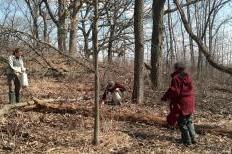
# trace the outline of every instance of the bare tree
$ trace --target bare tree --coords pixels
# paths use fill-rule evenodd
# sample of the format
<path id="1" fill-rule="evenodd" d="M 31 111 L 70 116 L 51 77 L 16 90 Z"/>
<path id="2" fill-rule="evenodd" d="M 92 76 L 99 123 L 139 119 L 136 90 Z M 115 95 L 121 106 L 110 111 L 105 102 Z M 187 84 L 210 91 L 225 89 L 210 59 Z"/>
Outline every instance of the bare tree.
<path id="1" fill-rule="evenodd" d="M 32 34 L 33 35 L 37 38 L 39 38 L 39 28 L 38 23 L 39 11 L 40 3 L 39 5 L 39 0 L 25 0 L 26 3 L 30 11 L 31 16 L 33 21 L 33 25 Z"/>
<path id="2" fill-rule="evenodd" d="M 48 13 L 45 9 L 43 5 L 42 7 L 42 2 L 40 2 L 39 7 L 39 13 L 43 20 L 43 39 L 45 42 L 49 42 L 48 25 L 47 22 L 48 17 Z"/>
<path id="3" fill-rule="evenodd" d="M 175 0 L 174 2 L 176 5 L 178 9 L 181 16 L 181 18 L 184 24 L 186 30 L 190 35 L 193 40 L 197 43 L 199 48 L 200 48 L 200 50 L 204 55 L 206 59 L 209 63 L 212 66 L 220 71 L 224 72 L 225 73 L 232 74 L 232 68 L 230 67 L 225 66 L 222 64 L 218 64 L 220 63 L 216 62 L 212 56 L 212 55 L 209 54 L 209 50 L 208 49 L 205 45 L 201 38 L 195 34 L 194 33 L 189 25 L 188 20 L 187 22 L 186 16 L 182 8 L 181 8 L 179 0 Z"/>
<path id="4" fill-rule="evenodd" d="M 64 0 L 58 0 L 58 18 L 57 20 L 54 14 L 53 14 L 50 6 L 47 0 L 43 0 L 43 2 L 44 2 L 50 16 L 52 20 L 55 24 L 57 28 L 57 33 L 58 47 L 60 51 L 66 51 L 67 47 L 66 49 L 66 40 L 67 36 L 66 21 L 67 14 L 66 5 L 66 1 Z"/>
<path id="5" fill-rule="evenodd" d="M 93 143 L 94 145 L 98 145 L 99 143 L 99 95 L 100 87 L 99 80 L 98 63 L 98 0 L 95 0 L 94 3 L 94 12 L 93 29 L 92 34 L 94 54 L 94 59 L 95 77 L 95 106 L 94 115 L 95 113 L 94 120 L 94 134 Z"/>
<path id="6" fill-rule="evenodd" d="M 84 39 L 83 45 L 84 43 L 84 54 L 87 59 L 88 59 L 91 54 L 91 50 L 89 48 L 89 37 L 92 30 L 92 24 L 87 21 L 89 21 L 88 18 L 91 12 L 91 5 L 87 3 L 86 3 L 84 8 L 83 6 L 81 12 L 80 10 L 81 17 L 80 22 L 80 26 L 78 27 L 81 31 Z"/>
<path id="7" fill-rule="evenodd" d="M 189 35 L 189 44 L 191 59 L 191 70 L 194 70 L 195 64 L 194 50 L 193 45 L 193 41 L 191 37 Z M 188 21 L 190 26 L 192 26 L 190 12 L 190 7 L 188 4 L 187 9 Z M 186 0 L 187 4 L 188 3 L 192 2 L 190 0 Z"/>
<path id="8" fill-rule="evenodd" d="M 161 59 L 162 49 L 162 45 L 163 39 L 162 41 L 163 33 L 163 22 L 164 8 L 165 0 L 153 0 L 152 11 L 153 27 L 152 32 L 151 51 L 151 70 L 150 77 L 153 85 L 156 89 L 159 85 L 159 76 Z"/>
<path id="9" fill-rule="evenodd" d="M 144 6 L 144 1 L 142 0 L 135 0 L 134 17 L 134 27 L 135 45 L 135 51 L 134 70 L 134 85 L 132 97 L 133 101 L 134 101 L 137 103 L 141 103 L 143 102 L 144 92 L 144 83 L 143 74 L 144 56 L 144 32 L 143 28 Z"/>
<path id="10" fill-rule="evenodd" d="M 72 56 L 76 53 L 77 53 L 77 33 L 78 17 L 78 13 L 83 3 L 83 1 L 81 0 L 71 0 L 70 3 L 69 10 L 70 8 L 70 18 L 71 22 L 70 31 L 69 48 L 69 55 Z"/>

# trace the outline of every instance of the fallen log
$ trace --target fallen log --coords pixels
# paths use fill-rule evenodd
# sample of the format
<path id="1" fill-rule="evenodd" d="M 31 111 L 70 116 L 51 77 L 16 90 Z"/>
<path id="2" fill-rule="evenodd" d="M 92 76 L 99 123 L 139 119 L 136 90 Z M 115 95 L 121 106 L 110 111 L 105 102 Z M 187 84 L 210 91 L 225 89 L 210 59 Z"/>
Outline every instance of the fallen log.
<path id="1" fill-rule="evenodd" d="M 12 109 L 15 109 L 30 105 L 34 104 L 34 101 L 26 101 L 28 102 L 24 102 L 15 104 L 8 104 L 3 107 L 0 111 L 0 117 L 4 115 L 9 113 Z"/>
<path id="2" fill-rule="evenodd" d="M 86 104 L 62 103 L 53 103 L 57 101 L 57 99 L 52 99 L 40 100 L 36 98 L 33 98 L 33 101 L 30 101 L 19 103 L 12 105 L 13 104 L 5 105 L 0 111 L 0 116 L 2 116 L 6 114 L 8 114 L 14 109 L 18 109 L 24 107 L 25 110 L 40 109 L 44 111 L 61 112 L 77 112 L 85 116 L 93 116 L 93 103 L 90 102 Z M 112 110 L 108 108 L 102 107 L 101 110 L 101 119 L 111 119 L 123 121 L 127 121 L 135 123 L 143 123 L 149 125 L 154 125 L 158 127 L 166 127 L 167 125 L 165 119 L 165 118 L 150 114 L 138 113 L 129 110 L 123 111 L 120 112 L 116 110 Z M 232 130 L 223 128 L 217 126 L 203 125 L 195 124 L 196 130 L 198 134 L 206 134 L 208 133 L 216 135 L 226 136 L 232 138 Z"/>
<path id="3" fill-rule="evenodd" d="M 24 108 L 26 110 L 30 110 L 38 107 L 38 105 L 34 103 L 36 102 L 33 100 L 31 101 L 27 101 L 19 103 L 14 104 L 10 104 L 4 105 L 2 109 L 0 109 L 0 117 L 4 115 L 9 113 L 11 110 L 15 109 Z M 77 99 L 64 99 L 61 98 L 57 99 L 46 99 L 42 101 L 47 104 L 57 102 L 73 102 L 79 100 Z"/>
<path id="4" fill-rule="evenodd" d="M 150 114 L 138 113 L 131 111 L 128 110 L 120 112 L 116 110 L 113 110 L 102 107 L 100 111 L 102 114 L 101 113 L 101 118 L 107 119 L 111 119 L 123 121 L 127 121 L 137 123 L 144 123 L 148 125 L 154 125 L 158 127 L 166 127 L 167 125 L 165 118 Z M 81 104 L 70 104 L 60 103 L 62 104 L 48 103 L 47 101 L 41 100 L 35 98 L 33 99 L 37 105 L 38 106 L 46 110 L 56 112 L 78 112 L 85 116 L 93 116 L 93 103 Z M 199 134 L 205 134 L 210 133 L 210 134 L 226 136 L 232 138 L 232 130 L 223 128 L 217 126 L 203 125 L 195 124 L 196 132 Z"/>

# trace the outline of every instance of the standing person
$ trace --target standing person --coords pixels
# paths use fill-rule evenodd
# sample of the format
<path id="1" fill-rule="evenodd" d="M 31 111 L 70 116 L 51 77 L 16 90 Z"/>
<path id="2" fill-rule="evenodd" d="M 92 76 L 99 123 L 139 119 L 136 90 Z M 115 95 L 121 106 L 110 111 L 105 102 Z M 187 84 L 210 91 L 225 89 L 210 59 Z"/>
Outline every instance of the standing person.
<path id="1" fill-rule="evenodd" d="M 195 101 L 193 89 L 192 80 L 188 73 L 185 72 L 185 65 L 181 62 L 176 62 L 174 66 L 175 71 L 171 74 L 172 79 L 170 87 L 161 99 L 163 101 L 171 100 L 170 101 L 170 105 L 171 111 L 167 118 L 168 122 L 172 123 L 173 124 L 177 121 L 179 128 L 180 128 L 182 141 L 185 145 L 195 144 L 196 143 L 195 139 L 195 135 L 196 135 L 194 126 L 191 117 L 195 109 Z"/>
<path id="2" fill-rule="evenodd" d="M 8 60 L 9 68 L 8 66 L 7 77 L 9 89 L 9 102 L 13 104 L 16 102 L 17 103 L 21 102 L 20 101 L 20 93 L 21 85 L 20 80 L 22 73 L 24 73 L 26 69 L 25 70 L 24 64 L 22 58 L 22 53 L 19 48 L 16 48 L 11 56 L 9 56 Z"/>
<path id="3" fill-rule="evenodd" d="M 106 100 L 108 94 L 110 93 L 112 97 L 110 101 L 109 99 L 109 103 L 113 105 L 121 105 L 122 97 L 122 92 L 126 91 L 126 88 L 120 84 L 114 81 L 108 81 L 107 85 L 102 98 L 102 104 L 103 102 L 103 105 Z"/>

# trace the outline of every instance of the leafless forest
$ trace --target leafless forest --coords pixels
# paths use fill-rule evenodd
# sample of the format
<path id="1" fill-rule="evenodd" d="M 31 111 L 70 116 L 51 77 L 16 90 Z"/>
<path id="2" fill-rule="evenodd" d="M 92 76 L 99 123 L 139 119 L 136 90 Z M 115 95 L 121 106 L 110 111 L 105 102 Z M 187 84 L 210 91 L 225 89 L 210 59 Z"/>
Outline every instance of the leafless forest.
<path id="1" fill-rule="evenodd" d="M 232 0 L 226 0 L 73 0 L 0 0 L 0 87 L 0 153 L 134 153 L 231 153 L 232 135 L 232 35 Z M 180 133 L 178 129 L 172 131 L 166 127 L 166 117 L 169 111 L 168 102 L 162 102 L 160 99 L 170 84 L 173 64 L 178 61 L 187 63 L 187 71 L 193 79 L 196 102 L 196 111 L 193 118 L 197 134 L 197 144 L 187 147 L 179 143 Z M 6 69 L 8 65 L 8 58 L 15 48 L 20 48 L 28 76 L 29 86 L 21 90 L 22 99 L 19 104 L 9 104 Z M 101 104 L 101 98 L 109 80 L 117 81 L 126 87 L 126 91 L 123 96 L 122 105 Z"/>

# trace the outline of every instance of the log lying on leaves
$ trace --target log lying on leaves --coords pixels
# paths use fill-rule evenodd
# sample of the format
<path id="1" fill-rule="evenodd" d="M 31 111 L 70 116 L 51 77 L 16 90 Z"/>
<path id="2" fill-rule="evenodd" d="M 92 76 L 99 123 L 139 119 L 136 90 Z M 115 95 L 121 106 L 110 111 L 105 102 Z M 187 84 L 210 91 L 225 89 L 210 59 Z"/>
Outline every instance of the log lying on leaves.
<path id="1" fill-rule="evenodd" d="M 15 109 L 24 108 L 26 110 L 30 110 L 38 107 L 38 104 L 35 104 L 35 103 L 34 99 L 33 101 L 29 101 L 13 104 L 8 104 L 2 107 L 4 108 L 0 109 L 0 117 L 4 115 L 9 113 L 11 110 Z M 61 102 L 74 102 L 78 100 L 79 99 L 64 99 L 60 98 L 62 99 L 47 99 L 43 100 L 43 103 L 50 104 L 48 103 Z"/>
<path id="2" fill-rule="evenodd" d="M 89 107 L 91 108 L 87 108 L 85 104 L 85 106 L 79 104 L 69 103 L 53 103 L 49 102 L 46 100 L 40 100 L 36 98 L 33 98 L 33 100 L 37 106 L 38 108 L 42 108 L 44 111 L 59 112 L 70 112 L 68 113 L 72 112 L 81 111 L 83 114 L 86 113 L 86 116 L 90 116 L 92 112 L 92 106 Z"/>
<path id="3" fill-rule="evenodd" d="M 52 99 L 40 100 L 36 98 L 33 98 L 33 101 L 24 102 L 13 105 L 9 104 L 10 105 L 5 105 L 0 111 L 0 116 L 2 116 L 6 114 L 9 114 L 12 109 L 16 109 L 21 108 L 32 110 L 33 109 L 42 109 L 43 111 L 60 112 L 77 112 L 85 116 L 93 116 L 93 103 L 85 104 L 63 103 L 56 103 L 57 99 Z M 158 127 L 166 127 L 167 125 L 165 119 L 165 118 L 155 115 L 142 113 L 138 113 L 131 111 L 128 110 L 120 112 L 116 110 L 110 110 L 112 109 L 102 107 L 101 110 L 101 118 L 107 119 L 111 119 L 123 121 L 127 121 L 135 123 L 144 123 L 148 125 L 154 125 Z M 227 129 L 216 126 L 202 125 L 195 125 L 197 133 L 199 134 L 203 134 L 210 133 L 210 134 L 226 136 L 232 138 L 232 131 L 231 129 Z"/>
<path id="4" fill-rule="evenodd" d="M 160 117 L 156 115 L 149 114 L 143 113 L 138 113 L 131 111 L 127 110 L 122 112 L 116 111 L 118 110 L 113 110 L 102 107 L 101 110 L 101 118 L 107 119 L 111 119 L 123 121 L 129 121 L 135 123 L 144 123 L 150 125 L 155 125 L 158 127 L 166 127 L 167 125 L 166 121 L 164 117 Z M 34 99 L 35 103 L 40 107 L 47 110 L 58 112 L 78 112 L 85 116 L 93 116 L 93 103 L 87 105 L 85 104 L 78 104 L 62 103 L 58 104 L 52 103 L 48 103 L 47 101 L 36 99 Z M 196 123 L 195 127 L 198 134 L 205 134 L 210 133 L 210 134 L 226 136 L 232 138 L 232 130 L 227 129 L 216 126 L 202 125 L 197 125 Z"/>
<path id="5" fill-rule="evenodd" d="M 34 101 L 27 101 L 29 102 L 25 102 L 14 104 L 8 104 L 3 107 L 0 111 L 0 117 L 4 115 L 9 113 L 12 109 L 15 109 L 30 105 L 33 105 L 34 103 Z"/>

